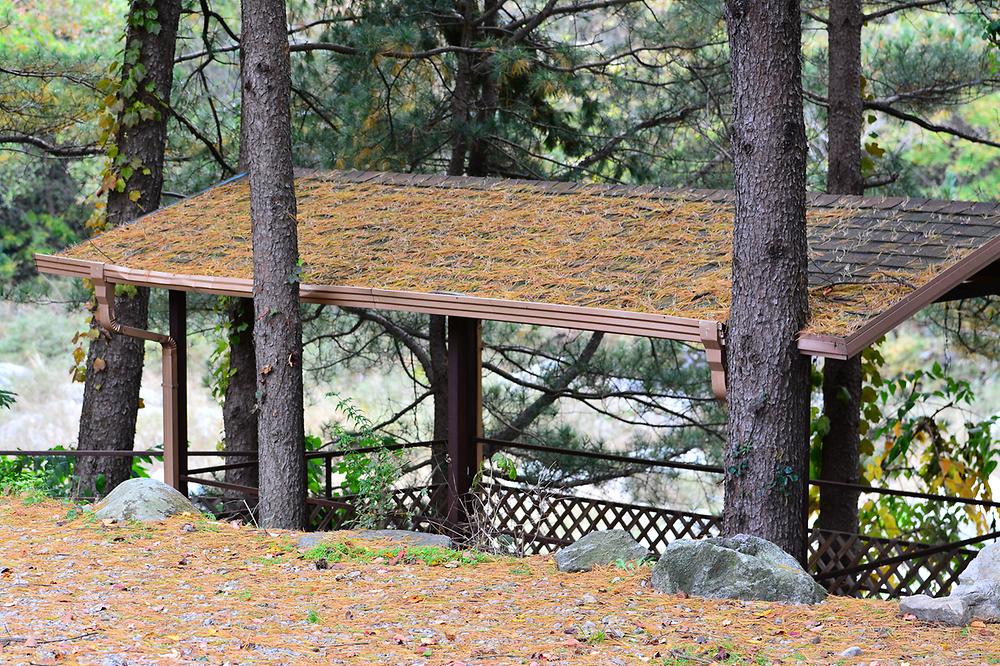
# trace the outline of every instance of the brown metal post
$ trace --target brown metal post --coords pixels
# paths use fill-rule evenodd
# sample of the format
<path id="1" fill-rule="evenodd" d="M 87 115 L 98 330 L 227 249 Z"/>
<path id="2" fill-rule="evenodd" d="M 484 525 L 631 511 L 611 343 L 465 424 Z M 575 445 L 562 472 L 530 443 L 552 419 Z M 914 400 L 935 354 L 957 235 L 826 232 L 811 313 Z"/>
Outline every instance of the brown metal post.
<path id="1" fill-rule="evenodd" d="M 480 320 L 462 317 L 448 317 L 448 324 L 448 484 L 448 521 L 453 524 L 465 521 L 463 499 L 470 491 L 477 469 L 477 441 L 481 434 L 481 365 Z"/>
<path id="2" fill-rule="evenodd" d="M 177 454 L 178 482 L 177 489 L 184 495 L 188 495 L 188 485 L 184 478 L 188 473 L 188 454 L 187 371 L 187 305 L 186 292 L 178 290 L 169 290 L 169 332 L 176 345 L 176 380 L 177 388 L 175 410 L 172 416 L 175 420 L 174 426 L 179 450 Z"/>
<path id="3" fill-rule="evenodd" d="M 90 278 L 94 287 L 97 306 L 95 314 L 98 324 L 109 332 L 159 343 L 162 348 L 163 400 L 164 482 L 177 490 L 181 485 L 179 461 L 180 446 L 178 437 L 177 398 L 178 387 L 177 376 L 177 346 L 173 338 L 169 336 L 138 328 L 122 325 L 117 319 L 113 309 L 115 293 L 114 285 L 106 280 L 104 264 L 96 264 L 91 267 Z"/>

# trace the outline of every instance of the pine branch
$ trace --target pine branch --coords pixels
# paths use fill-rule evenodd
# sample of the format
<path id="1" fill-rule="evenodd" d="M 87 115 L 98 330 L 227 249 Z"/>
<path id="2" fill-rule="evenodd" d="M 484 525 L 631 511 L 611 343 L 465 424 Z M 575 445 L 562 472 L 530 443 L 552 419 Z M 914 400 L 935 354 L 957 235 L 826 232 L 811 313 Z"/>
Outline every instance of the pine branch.
<path id="1" fill-rule="evenodd" d="M 0 144 L 12 144 L 29 145 L 40 149 L 51 156 L 63 158 L 74 158 L 95 156 L 103 153 L 102 149 L 96 146 L 66 145 L 57 145 L 34 136 L 13 133 L 9 134 L 0 134 Z"/>

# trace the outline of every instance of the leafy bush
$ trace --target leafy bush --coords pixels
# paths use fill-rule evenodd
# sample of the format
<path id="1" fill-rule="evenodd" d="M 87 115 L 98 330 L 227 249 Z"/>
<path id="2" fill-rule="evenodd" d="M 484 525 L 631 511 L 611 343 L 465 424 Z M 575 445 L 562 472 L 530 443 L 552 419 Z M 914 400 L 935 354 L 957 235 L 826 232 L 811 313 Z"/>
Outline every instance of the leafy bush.
<path id="1" fill-rule="evenodd" d="M 335 446 L 342 451 L 355 451 L 362 448 L 367 451 L 346 453 L 335 464 L 335 472 L 344 478 L 341 493 L 355 496 L 354 502 L 356 514 L 351 526 L 363 529 L 374 529 L 387 527 L 397 519 L 409 517 L 399 515 L 399 509 L 394 499 L 395 484 L 402 475 L 403 463 L 402 451 L 393 447 L 396 443 L 392 437 L 376 433 L 370 420 L 354 406 L 348 398 L 338 402 L 338 409 L 344 413 L 353 429 L 349 430 L 339 423 L 333 425 L 332 432 Z M 310 444 L 307 437 L 307 449 Z M 321 465 L 317 459 L 316 464 Z"/>
<path id="2" fill-rule="evenodd" d="M 0 458 L 0 492 L 38 497 L 43 496 L 64 496 L 69 493 L 73 464 L 71 459 L 65 456 L 38 457 L 19 456 Z M 62 446 L 54 450 L 64 450 Z"/>
<path id="3" fill-rule="evenodd" d="M 993 428 L 1000 420 L 999 414 L 980 421 L 969 417 L 976 398 L 967 382 L 952 377 L 936 362 L 929 370 L 917 370 L 889 380 L 870 383 L 863 390 L 862 452 L 868 456 L 863 471 L 864 478 L 872 483 L 905 480 L 923 492 L 968 498 L 992 500 L 990 477 L 1000 462 L 1000 443 L 992 435 Z M 932 501 L 917 501 L 894 497 L 882 497 L 878 501 L 868 500 L 861 510 L 861 522 L 870 532 L 891 536 L 910 534 L 930 542 L 953 540 L 971 527 L 979 535 L 997 528 L 997 514 L 981 507 Z"/>

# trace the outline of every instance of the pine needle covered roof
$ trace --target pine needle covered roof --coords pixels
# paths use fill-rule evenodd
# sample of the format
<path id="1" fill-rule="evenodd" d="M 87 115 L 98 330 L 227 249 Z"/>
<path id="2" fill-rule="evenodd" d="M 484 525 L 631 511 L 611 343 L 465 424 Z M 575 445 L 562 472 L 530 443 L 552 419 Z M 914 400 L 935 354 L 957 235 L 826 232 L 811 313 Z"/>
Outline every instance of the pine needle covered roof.
<path id="1" fill-rule="evenodd" d="M 465 298 L 601 309 L 724 322 L 729 316 L 733 195 L 727 191 L 688 190 L 358 172 L 308 172 L 297 176 L 299 244 L 304 284 L 423 294 L 449 293 Z M 805 336 L 847 339 L 947 272 L 951 287 L 1000 258 L 1000 204 L 813 195 L 808 209 L 811 320 Z M 245 282 L 252 278 L 252 252 L 247 178 L 239 178 L 147 215 L 129 225 L 109 230 L 60 254 L 61 258 L 105 263 L 133 270 Z"/>

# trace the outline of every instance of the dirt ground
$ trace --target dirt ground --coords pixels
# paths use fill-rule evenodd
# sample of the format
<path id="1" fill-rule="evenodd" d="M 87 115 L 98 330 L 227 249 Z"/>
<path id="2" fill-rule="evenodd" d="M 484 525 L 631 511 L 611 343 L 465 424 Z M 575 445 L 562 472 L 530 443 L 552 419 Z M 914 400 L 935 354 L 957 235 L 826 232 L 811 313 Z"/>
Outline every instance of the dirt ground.
<path id="1" fill-rule="evenodd" d="M 296 534 L 272 532 L 185 516 L 154 525 L 105 524 L 67 504 L 49 501 L 27 505 L 21 498 L 0 498 L 0 664 L 93 664 L 115 666 L 150 664 L 404 664 L 408 665 L 703 664 L 1000 664 L 1000 626 L 978 624 L 966 629 L 936 627 L 899 616 L 895 602 L 834 598 L 814 607 L 695 599 L 656 593 L 648 585 L 650 567 L 610 568 L 583 574 L 557 573 L 550 558 L 499 559 L 483 562 L 408 563 L 409 556 L 352 555 L 321 570 L 295 547 Z M 851 647 L 861 648 L 858 657 L 839 656 Z"/>

